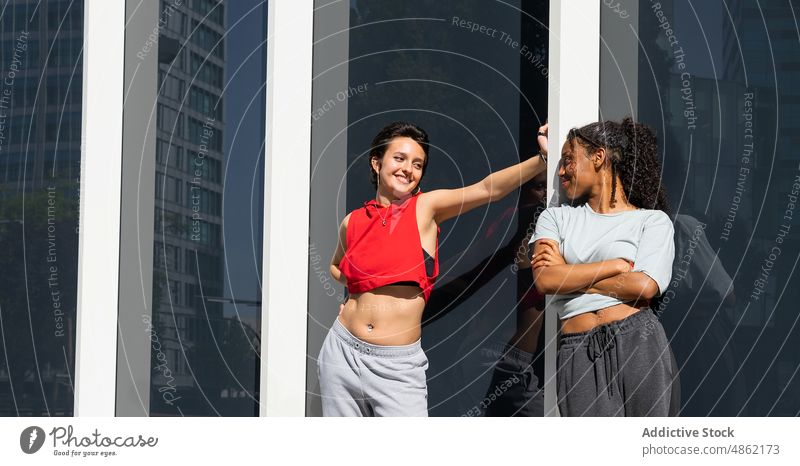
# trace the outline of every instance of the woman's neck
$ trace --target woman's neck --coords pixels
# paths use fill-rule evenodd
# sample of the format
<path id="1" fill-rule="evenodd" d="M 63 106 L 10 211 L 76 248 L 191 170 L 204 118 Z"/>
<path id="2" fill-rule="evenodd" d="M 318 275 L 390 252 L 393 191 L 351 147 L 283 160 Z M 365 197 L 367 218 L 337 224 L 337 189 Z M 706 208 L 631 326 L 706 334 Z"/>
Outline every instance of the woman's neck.
<path id="1" fill-rule="evenodd" d="M 622 185 L 618 177 L 615 192 L 615 205 L 611 207 L 611 182 L 601 183 L 596 193 L 591 194 L 588 198 L 587 202 L 594 212 L 604 214 L 638 209 L 629 203 L 622 187 Z"/>
<path id="2" fill-rule="evenodd" d="M 379 190 L 376 193 L 375 201 L 379 204 L 383 206 L 387 206 L 393 203 L 404 200 L 412 194 L 402 197 L 398 197 L 390 193 L 386 193 Z"/>

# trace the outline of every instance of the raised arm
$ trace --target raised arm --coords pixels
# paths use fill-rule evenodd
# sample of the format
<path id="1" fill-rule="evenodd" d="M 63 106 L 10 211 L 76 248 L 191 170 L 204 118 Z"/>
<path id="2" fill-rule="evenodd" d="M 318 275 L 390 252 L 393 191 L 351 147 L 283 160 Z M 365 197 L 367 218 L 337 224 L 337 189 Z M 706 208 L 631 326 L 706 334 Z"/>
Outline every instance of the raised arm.
<path id="1" fill-rule="evenodd" d="M 432 191 L 423 195 L 424 203 L 430 211 L 434 220 L 437 224 L 485 204 L 499 200 L 521 186 L 546 169 L 546 163 L 543 157 L 534 156 L 518 164 L 492 173 L 479 182 L 459 189 L 446 189 Z M 538 144 L 541 152 L 547 154 L 547 134 L 548 125 L 546 124 L 539 128 Z"/>
<path id="2" fill-rule="evenodd" d="M 629 271 L 631 267 L 630 263 L 623 259 L 615 259 L 592 263 L 580 264 L 566 264 L 558 249 L 558 245 L 556 241 L 549 239 L 540 239 L 535 242 L 534 246 L 532 266 L 534 283 L 538 291 L 543 294 L 567 294 L 579 292 L 591 292 L 586 289 L 599 282 Z"/>
<path id="3" fill-rule="evenodd" d="M 345 253 L 347 244 L 346 239 L 346 233 L 348 224 L 350 217 L 349 213 L 343 220 L 339 228 L 337 245 L 332 258 L 330 268 L 330 273 L 333 278 L 341 283 L 346 285 L 346 280 L 339 268 L 339 265 Z"/>

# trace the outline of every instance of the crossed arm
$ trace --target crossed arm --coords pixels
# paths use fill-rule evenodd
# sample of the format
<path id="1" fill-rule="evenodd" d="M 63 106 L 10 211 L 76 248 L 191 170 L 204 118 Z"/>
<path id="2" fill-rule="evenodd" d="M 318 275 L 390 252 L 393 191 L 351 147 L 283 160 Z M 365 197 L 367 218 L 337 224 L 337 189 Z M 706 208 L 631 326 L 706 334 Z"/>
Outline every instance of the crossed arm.
<path id="1" fill-rule="evenodd" d="M 583 264 L 567 264 L 561 255 L 556 240 L 542 239 L 535 242 L 532 267 L 535 286 L 540 293 L 548 294 L 592 293 L 605 295 L 624 301 L 653 298 L 659 293 L 658 284 L 644 272 L 631 272 L 632 264 L 622 258 Z"/>

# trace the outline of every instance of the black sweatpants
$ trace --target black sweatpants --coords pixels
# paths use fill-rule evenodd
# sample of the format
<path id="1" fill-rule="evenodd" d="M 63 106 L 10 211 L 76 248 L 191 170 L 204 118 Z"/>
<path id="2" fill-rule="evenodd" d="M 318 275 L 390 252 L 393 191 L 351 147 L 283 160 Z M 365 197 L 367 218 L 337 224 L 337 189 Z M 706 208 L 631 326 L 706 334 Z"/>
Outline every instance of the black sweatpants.
<path id="1" fill-rule="evenodd" d="M 542 417 L 544 409 L 543 391 L 539 386 L 538 378 L 534 373 L 532 366 L 534 355 L 513 346 L 506 344 L 499 348 L 500 356 L 493 370 L 492 379 L 483 402 L 485 409 L 485 417 Z"/>
<path id="2" fill-rule="evenodd" d="M 557 357 L 557 381 L 558 403 L 561 416 L 675 416 L 679 409 L 679 385 L 676 363 L 662 326 L 652 309 L 644 309 L 624 319 L 597 327 L 587 332 L 560 335 Z"/>

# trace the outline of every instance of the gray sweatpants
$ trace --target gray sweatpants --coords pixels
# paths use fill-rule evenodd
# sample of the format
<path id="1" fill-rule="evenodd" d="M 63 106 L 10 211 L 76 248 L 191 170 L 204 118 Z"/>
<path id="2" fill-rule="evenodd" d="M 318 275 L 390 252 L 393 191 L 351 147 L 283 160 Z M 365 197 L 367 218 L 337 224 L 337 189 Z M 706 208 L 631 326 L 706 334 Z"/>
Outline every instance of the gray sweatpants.
<path id="1" fill-rule="evenodd" d="M 427 396 L 426 371 L 428 367 L 428 360 L 421 346 L 421 341 L 401 346 L 384 346 L 367 343 L 355 337 L 341 324 L 337 318 L 324 341 L 318 359 L 318 372 L 322 402 L 323 416 L 427 416 Z"/>
<path id="2" fill-rule="evenodd" d="M 622 320 L 597 327 L 587 332 L 560 335 L 557 356 L 557 386 L 559 410 L 562 416 L 675 416 L 679 409 L 679 385 L 676 364 L 662 325 L 651 309 L 644 309 Z"/>

